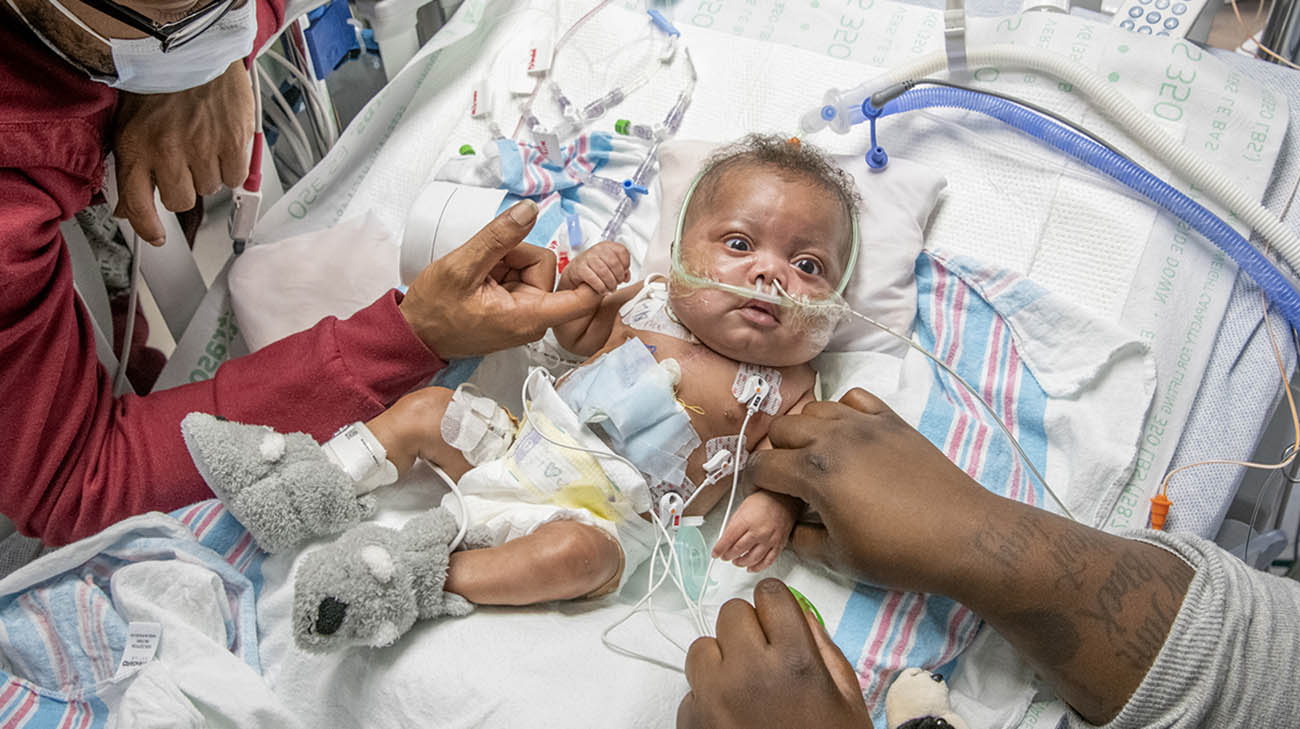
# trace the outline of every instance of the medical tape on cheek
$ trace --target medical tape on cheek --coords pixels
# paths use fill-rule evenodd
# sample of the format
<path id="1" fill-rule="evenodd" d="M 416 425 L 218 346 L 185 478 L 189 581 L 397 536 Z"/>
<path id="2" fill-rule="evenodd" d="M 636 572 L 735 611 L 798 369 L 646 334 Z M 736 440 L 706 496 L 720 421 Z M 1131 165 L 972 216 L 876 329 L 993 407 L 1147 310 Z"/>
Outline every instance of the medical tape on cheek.
<path id="1" fill-rule="evenodd" d="M 780 372 L 773 368 L 744 363 L 739 366 L 732 388 L 733 397 L 740 401 L 746 381 L 752 376 L 756 375 L 763 378 L 769 385 L 769 392 L 762 403 L 758 411 L 771 415 L 779 414 L 782 401 L 780 390 L 782 379 Z"/>

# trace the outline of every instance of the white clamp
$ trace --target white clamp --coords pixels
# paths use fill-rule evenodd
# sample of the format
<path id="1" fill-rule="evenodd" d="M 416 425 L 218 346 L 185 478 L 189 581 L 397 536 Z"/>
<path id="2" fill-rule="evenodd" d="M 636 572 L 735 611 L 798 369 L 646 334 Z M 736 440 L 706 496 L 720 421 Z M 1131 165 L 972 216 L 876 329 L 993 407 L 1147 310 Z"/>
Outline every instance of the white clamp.
<path id="1" fill-rule="evenodd" d="M 364 423 L 355 422 L 342 428 L 321 447 L 329 460 L 342 469 L 354 481 L 356 494 L 362 495 L 380 486 L 394 483 L 398 476 L 396 468 L 387 458 L 386 450 Z"/>

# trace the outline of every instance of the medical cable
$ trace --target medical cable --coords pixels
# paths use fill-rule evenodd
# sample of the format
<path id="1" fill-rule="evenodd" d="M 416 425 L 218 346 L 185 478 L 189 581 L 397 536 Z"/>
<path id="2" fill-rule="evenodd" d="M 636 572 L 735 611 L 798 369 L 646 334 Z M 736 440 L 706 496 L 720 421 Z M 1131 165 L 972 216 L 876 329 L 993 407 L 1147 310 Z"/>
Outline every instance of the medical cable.
<path id="1" fill-rule="evenodd" d="M 1214 459 L 1187 464 L 1174 469 L 1166 474 L 1157 493 L 1150 500 L 1152 505 L 1150 520 L 1152 529 L 1163 530 L 1168 513 L 1173 503 L 1168 497 L 1168 487 L 1173 477 L 1182 471 L 1204 465 L 1231 465 L 1264 470 L 1277 470 L 1285 468 L 1293 462 L 1300 448 L 1300 422 L 1293 392 L 1290 387 L 1279 345 L 1269 318 L 1269 303 L 1261 291 L 1263 310 L 1262 318 L 1271 344 L 1283 389 L 1290 409 L 1295 438 L 1289 454 L 1278 464 L 1265 464 L 1227 459 Z M 1247 537 L 1242 560 L 1249 559 L 1249 545 L 1260 505 L 1264 495 L 1261 488 L 1247 531 Z M 1280 217 L 1284 218 L 1289 212 L 1295 193 L 1295 188 L 1283 208 Z M 1300 358 L 1300 339 L 1293 324 L 1291 328 L 1298 358 Z M 1296 187 L 1300 187 L 1299 179 Z"/>
<path id="2" fill-rule="evenodd" d="M 1237 0 L 1229 0 L 1232 9 L 1240 28 L 1248 34 L 1249 39 L 1253 41 L 1257 49 L 1262 51 L 1276 62 L 1300 71 L 1300 66 L 1262 43 L 1259 37 L 1262 31 L 1251 32 L 1242 17 L 1239 10 Z M 1260 2 L 1257 6 L 1254 22 L 1258 23 L 1264 3 Z"/>
<path id="3" fill-rule="evenodd" d="M 125 327 L 112 389 L 115 397 L 123 395 L 130 384 L 126 374 L 131 352 L 134 332 L 138 299 L 141 264 L 143 249 L 139 244 L 139 236 L 133 230 L 130 249 L 132 256 L 130 282 Z"/>
<path id="4" fill-rule="evenodd" d="M 337 136 L 334 130 L 334 125 L 329 123 L 328 114 L 323 103 L 319 98 L 314 82 L 299 68 L 282 55 L 273 49 L 269 49 L 264 55 L 279 65 L 292 75 L 302 89 L 305 98 L 317 127 L 321 131 L 326 150 L 333 146 L 337 141 Z"/>
<path id="5" fill-rule="evenodd" d="M 448 547 L 449 551 L 455 551 L 461 544 L 467 532 L 469 518 L 467 505 L 463 494 L 456 483 L 441 467 L 434 463 L 428 462 L 437 475 L 441 478 L 455 495 L 457 499 L 460 513 L 459 518 L 460 526 L 457 534 Z"/>
<path id="6" fill-rule="evenodd" d="M 259 66 L 256 71 L 263 76 L 261 85 L 263 93 L 269 94 L 275 103 L 272 108 L 279 112 L 280 118 L 280 133 L 288 143 L 304 173 L 315 165 L 315 158 L 308 146 L 309 142 L 305 131 L 297 119 L 291 107 L 280 92 L 265 75 L 266 71 Z"/>
<path id="7" fill-rule="evenodd" d="M 1194 189 L 1202 190 L 1257 232 L 1274 247 L 1292 269 L 1300 269 L 1300 236 L 1230 179 L 1204 161 L 1148 118 L 1107 80 L 1085 67 L 1061 55 L 1040 49 L 1002 44 L 966 49 L 969 66 L 1011 66 L 1043 71 L 1067 82 L 1097 103 L 1108 116 L 1135 137 L 1141 145 L 1186 179 Z M 805 114 L 800 121 L 805 132 L 813 132 L 829 126 L 838 133 L 847 133 L 853 125 L 865 120 L 862 108 L 873 90 L 904 81 L 927 77 L 948 67 L 945 52 L 934 52 L 848 91 L 831 89 L 826 92 L 822 105 Z"/>
<path id="8" fill-rule="evenodd" d="M 1112 155 L 1103 147 L 1069 129 L 1002 99 L 956 88 L 928 88 L 905 91 L 881 107 L 872 107 L 870 97 L 864 102 L 863 117 L 871 112 L 871 120 L 910 110 L 940 106 L 971 110 L 999 119 L 1088 164 L 1131 188 L 1184 221 L 1220 248 L 1265 291 L 1293 326 L 1300 325 L 1300 294 L 1266 256 L 1215 214 L 1145 169 L 1129 160 Z"/>
<path id="9" fill-rule="evenodd" d="M 1113 154 L 1136 164 L 1130 157 L 1084 126 L 1046 108 L 1016 97 L 987 89 L 980 89 L 969 85 L 932 78 L 919 79 L 898 84 L 903 90 L 922 85 L 941 86 L 955 88 L 996 97 L 1011 102 L 1047 117 L 1084 135 L 1093 141 L 1103 146 Z M 874 104 L 877 95 L 872 96 Z"/>
<path id="10" fill-rule="evenodd" d="M 758 410 L 766 396 L 766 391 L 764 387 L 764 391 L 752 398 L 747 405 L 747 410 L 740 429 L 740 434 L 737 441 L 736 465 L 733 469 L 732 476 L 732 483 L 722 523 L 718 533 L 720 538 L 724 535 L 730 518 L 735 496 L 738 489 L 738 481 L 740 472 L 739 463 L 739 451 L 744 441 L 744 434 L 751 418 Z M 695 603 L 696 609 L 702 620 L 703 616 L 703 602 L 708 590 L 711 573 L 714 565 L 718 560 L 718 556 L 711 556 Z"/>
<path id="11" fill-rule="evenodd" d="M 1282 380 L 1291 414 L 1291 419 L 1295 436 L 1294 444 L 1290 454 L 1281 462 L 1274 464 L 1266 464 L 1228 459 L 1212 459 L 1183 465 L 1167 473 L 1156 496 L 1152 497 L 1151 528 L 1158 530 L 1163 530 L 1167 513 L 1172 505 L 1167 493 L 1170 481 L 1178 474 L 1186 470 L 1206 465 L 1230 465 L 1265 470 L 1277 470 L 1287 467 L 1296 457 L 1296 452 L 1300 447 L 1300 418 L 1297 414 L 1297 407 L 1291 389 L 1286 385 L 1287 379 L 1279 347 L 1267 314 L 1267 303 L 1265 303 L 1264 321 L 1270 340 Z M 1248 528 L 1247 549 L 1249 542 L 1249 531 L 1253 529 L 1254 515 Z M 1258 510 L 1259 503 L 1255 505 Z"/>

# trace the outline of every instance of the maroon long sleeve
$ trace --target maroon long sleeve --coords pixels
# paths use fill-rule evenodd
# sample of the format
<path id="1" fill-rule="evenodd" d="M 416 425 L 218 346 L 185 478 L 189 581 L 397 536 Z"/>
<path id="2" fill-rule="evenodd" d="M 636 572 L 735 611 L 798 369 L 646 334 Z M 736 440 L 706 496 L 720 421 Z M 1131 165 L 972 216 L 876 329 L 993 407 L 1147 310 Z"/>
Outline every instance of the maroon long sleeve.
<path id="1" fill-rule="evenodd" d="M 212 496 L 194 468 L 180 436 L 179 420 L 195 409 L 326 438 L 343 423 L 370 418 L 405 392 L 431 377 L 444 364 L 413 334 L 398 310 L 399 294 L 391 292 L 347 320 L 326 319 L 313 328 L 221 366 L 213 379 L 145 396 L 113 397 L 109 373 L 98 363 L 89 313 L 75 295 L 69 256 L 57 226 L 87 204 L 103 182 L 105 147 L 117 95 L 112 89 L 86 79 L 51 52 L 13 18 L 6 16 L 0 26 L 0 509 L 24 532 L 56 545 L 83 537 L 127 516 L 150 510 L 168 510 Z M 259 5 L 259 20 L 264 28 L 278 25 L 282 11 L 278 2 Z"/>

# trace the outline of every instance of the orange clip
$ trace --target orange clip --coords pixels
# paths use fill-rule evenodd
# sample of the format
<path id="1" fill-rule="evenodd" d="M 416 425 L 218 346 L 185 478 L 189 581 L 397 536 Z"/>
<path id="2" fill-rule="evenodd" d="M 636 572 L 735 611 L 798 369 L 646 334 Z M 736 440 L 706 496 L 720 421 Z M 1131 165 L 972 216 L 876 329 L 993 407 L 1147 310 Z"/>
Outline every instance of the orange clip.
<path id="1" fill-rule="evenodd" d="M 801 145 L 801 140 L 797 137 L 790 137 L 787 141 L 787 143 L 792 145 L 799 146 Z"/>
<path id="2" fill-rule="evenodd" d="M 1155 496 L 1150 499 L 1152 505 L 1150 517 L 1151 528 L 1157 530 L 1163 530 L 1170 507 L 1172 503 L 1163 492 L 1158 492 Z"/>

